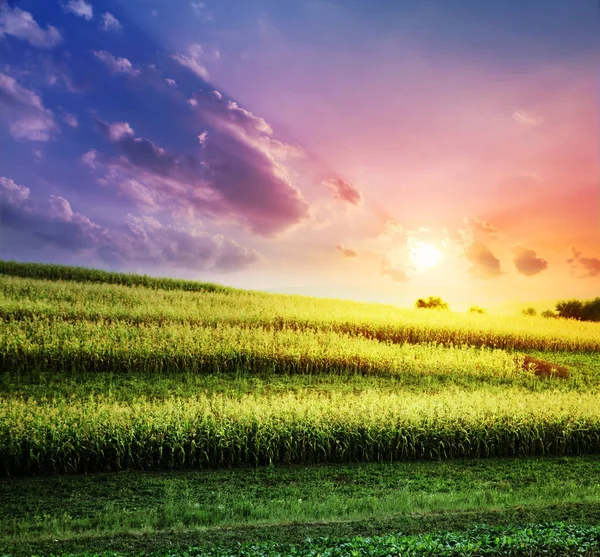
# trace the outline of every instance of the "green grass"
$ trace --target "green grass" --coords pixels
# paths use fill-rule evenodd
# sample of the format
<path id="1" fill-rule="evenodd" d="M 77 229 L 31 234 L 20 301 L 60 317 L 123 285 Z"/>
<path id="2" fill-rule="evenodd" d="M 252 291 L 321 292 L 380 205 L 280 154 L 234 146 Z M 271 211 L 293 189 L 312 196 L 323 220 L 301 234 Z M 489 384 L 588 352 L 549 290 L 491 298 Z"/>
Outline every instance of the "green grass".
<path id="1" fill-rule="evenodd" d="M 489 523 L 502 524 L 504 519 L 522 511 L 532 517 L 548 518 L 552 506 L 554 519 L 578 521 L 583 508 L 590 524 L 600 524 L 600 459 L 592 457 L 579 458 L 525 459 L 291 467 L 158 473 L 130 473 L 8 479 L 0 480 L 0 547 L 20 548 L 59 540 L 64 547 L 86 540 L 90 547 L 100 547 L 107 536 L 122 540 L 151 532 L 167 532 L 189 544 L 193 531 L 197 533 L 196 545 L 205 538 L 208 546 L 218 543 L 230 544 L 229 534 L 244 532 L 249 528 L 271 529 L 269 538 L 276 542 L 299 543 L 308 535 L 332 535 L 336 527 L 342 535 L 374 535 L 382 532 L 377 525 L 413 533 L 426 531 L 427 527 L 461 529 L 468 525 L 464 518 L 473 513 Z M 293 525 L 294 536 L 280 529 L 284 525 Z"/>

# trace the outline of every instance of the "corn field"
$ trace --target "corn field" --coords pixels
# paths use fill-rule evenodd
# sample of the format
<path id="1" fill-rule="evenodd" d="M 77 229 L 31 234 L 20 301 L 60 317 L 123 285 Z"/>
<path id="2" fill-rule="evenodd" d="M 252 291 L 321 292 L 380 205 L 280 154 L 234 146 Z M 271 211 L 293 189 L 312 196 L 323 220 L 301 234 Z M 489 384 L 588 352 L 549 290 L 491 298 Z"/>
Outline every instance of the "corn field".
<path id="1" fill-rule="evenodd" d="M 64 473 L 190 467 L 551 455 L 578 455 L 600 453 L 600 379 L 599 374 L 600 324 L 522 317 L 508 318 L 423 310 L 401 310 L 392 306 L 264 294 L 176 281 L 56 266 L 39 266 L 3 262 L 0 267 L 0 474 Z M 546 360 L 576 358 L 579 363 L 567 379 L 537 377 L 522 366 L 524 351 L 541 350 Z M 261 389 L 238 389 L 239 382 L 261 377 Z M 171 384 L 156 397 L 154 386 L 169 376 Z M 208 378 L 183 390 L 175 385 L 197 377 Z M 91 389 L 94 378 L 103 378 L 102 389 Z M 43 384 L 63 385 L 45 392 Z"/>

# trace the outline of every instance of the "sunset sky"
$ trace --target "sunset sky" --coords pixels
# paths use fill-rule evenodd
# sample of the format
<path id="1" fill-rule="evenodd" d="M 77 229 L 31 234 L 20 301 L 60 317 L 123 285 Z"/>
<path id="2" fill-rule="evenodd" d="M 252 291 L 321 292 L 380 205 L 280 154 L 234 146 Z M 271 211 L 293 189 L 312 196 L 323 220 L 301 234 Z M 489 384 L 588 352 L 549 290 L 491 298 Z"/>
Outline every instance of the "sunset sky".
<path id="1" fill-rule="evenodd" d="M 220 282 L 239 287 L 411 305 L 418 296 L 439 295 L 456 307 L 600 295 L 599 107 L 600 11 L 597 0 L 89 0 L 0 0 L 0 124 L 1 258 L 72 264 Z"/>

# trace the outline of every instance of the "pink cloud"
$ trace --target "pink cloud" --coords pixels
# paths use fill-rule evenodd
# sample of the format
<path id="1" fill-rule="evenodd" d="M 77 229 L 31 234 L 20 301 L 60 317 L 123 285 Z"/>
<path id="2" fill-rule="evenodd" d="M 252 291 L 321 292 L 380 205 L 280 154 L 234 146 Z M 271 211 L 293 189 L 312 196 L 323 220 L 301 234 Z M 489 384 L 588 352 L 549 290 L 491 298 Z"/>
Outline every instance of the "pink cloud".
<path id="1" fill-rule="evenodd" d="M 523 275 L 530 277 L 538 274 L 548 268 L 548 262 L 544 259 L 538 257 L 535 251 L 530 249 L 525 248 L 522 246 L 514 246 L 512 249 L 514 256 L 513 261 L 518 272 Z"/>
<path id="2" fill-rule="evenodd" d="M 332 190 L 336 199 L 354 205 L 359 205 L 362 201 L 363 198 L 361 190 L 356 186 L 347 181 L 340 178 L 330 178 L 332 179 L 323 180 L 322 185 Z"/>
<path id="3" fill-rule="evenodd" d="M 355 258 L 353 257 L 358 257 L 359 253 L 357 249 L 353 247 L 349 247 L 345 246 L 342 244 L 338 244 L 335 246 L 337 251 L 341 253 L 344 257 Z"/>

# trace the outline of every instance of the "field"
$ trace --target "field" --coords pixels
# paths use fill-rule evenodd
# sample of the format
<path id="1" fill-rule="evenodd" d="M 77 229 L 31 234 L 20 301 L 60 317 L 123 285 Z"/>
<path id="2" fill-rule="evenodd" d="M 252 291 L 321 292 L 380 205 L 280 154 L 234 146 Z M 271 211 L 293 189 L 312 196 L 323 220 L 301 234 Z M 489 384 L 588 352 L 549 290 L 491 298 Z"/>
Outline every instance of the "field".
<path id="1" fill-rule="evenodd" d="M 400 550 L 414 554 L 475 555 L 477 548 L 496 549 L 496 554 L 561 554 L 577 546 L 591 555 L 600 554 L 600 324 L 522 316 L 508 317 L 424 310 L 237 290 L 217 285 L 3 261 L 0 265 L 0 478 L 0 554 L 115 552 L 182 555 L 199 553 L 263 555 L 285 554 L 293 544 L 298 555 L 342 555 L 344 548 L 381 556 Z M 525 362 L 528 355 L 546 363 L 547 373 Z M 235 543 L 259 540 L 267 545 L 243 548 Z"/>

